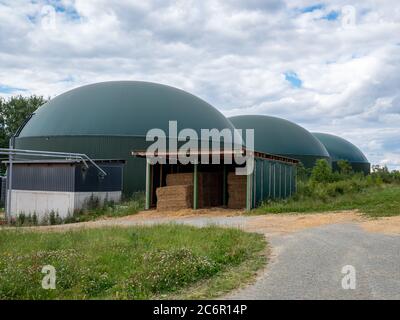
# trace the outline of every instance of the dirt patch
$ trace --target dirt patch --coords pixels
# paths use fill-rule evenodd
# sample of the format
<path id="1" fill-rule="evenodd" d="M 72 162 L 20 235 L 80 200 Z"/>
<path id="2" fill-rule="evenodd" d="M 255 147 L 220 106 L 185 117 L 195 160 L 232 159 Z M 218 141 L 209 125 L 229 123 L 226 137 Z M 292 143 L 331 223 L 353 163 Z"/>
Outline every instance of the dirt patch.
<path id="1" fill-rule="evenodd" d="M 294 232 L 308 228 L 311 228 L 329 224 L 346 223 L 362 222 L 366 220 L 358 211 L 353 210 L 351 211 L 328 212 L 317 214 L 307 214 L 301 215 L 295 214 L 289 215 L 291 214 L 282 215 L 284 214 L 275 214 L 260 216 L 255 216 L 251 221 L 247 222 L 244 228 L 249 231 L 259 232 L 271 234 L 282 234 Z"/>
<path id="2" fill-rule="evenodd" d="M 366 231 L 370 232 L 381 233 L 392 235 L 399 235 L 400 233 L 400 216 L 397 216 L 393 217 L 387 217 L 370 220 L 361 223 L 361 227 Z"/>
<path id="3" fill-rule="evenodd" d="M 227 223 L 229 217 L 244 216 L 247 218 L 241 222 L 241 228 L 246 231 L 263 233 L 269 236 L 296 232 L 305 229 L 325 225 L 343 223 L 358 223 L 365 231 L 372 232 L 400 235 L 400 216 L 375 219 L 368 218 L 356 210 L 332 212 L 328 212 L 313 214 L 271 214 L 255 216 L 251 216 L 245 215 L 245 210 L 238 210 L 218 208 L 213 208 L 209 209 L 201 209 L 197 210 L 185 209 L 174 211 L 165 211 L 155 210 L 143 211 L 133 215 L 116 218 L 107 218 L 99 220 L 65 225 L 33 227 L 21 229 L 44 231 L 65 231 L 80 228 L 94 228 L 110 226 L 116 226 L 127 227 L 135 225 L 140 225 L 151 222 L 158 223 L 165 223 L 177 221 L 186 218 L 211 218 L 215 217 L 222 218 L 226 217 Z"/>
<path id="4" fill-rule="evenodd" d="M 224 216 L 228 217 L 242 215 L 246 212 L 243 209 L 239 210 L 226 209 L 222 208 L 208 208 L 206 209 L 200 209 L 196 210 L 190 209 L 184 209 L 171 211 L 165 210 L 156 210 L 142 211 L 135 215 L 124 217 L 118 219 L 132 219 L 136 220 L 147 219 L 171 218 L 182 217 L 211 217 Z"/>

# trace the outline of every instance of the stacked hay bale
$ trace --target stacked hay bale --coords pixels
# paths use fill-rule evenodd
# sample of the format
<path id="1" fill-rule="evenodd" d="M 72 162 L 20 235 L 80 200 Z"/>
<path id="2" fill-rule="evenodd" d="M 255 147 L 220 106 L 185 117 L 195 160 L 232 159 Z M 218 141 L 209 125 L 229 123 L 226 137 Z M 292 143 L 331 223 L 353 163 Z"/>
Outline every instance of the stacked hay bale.
<path id="1" fill-rule="evenodd" d="M 157 188 L 156 192 L 157 198 L 157 209 L 166 211 L 173 210 L 185 209 L 193 207 L 193 173 L 179 173 L 175 174 L 168 174 L 166 177 L 166 185 L 168 186 Z"/>
<path id="2" fill-rule="evenodd" d="M 161 187 L 156 190 L 157 198 L 157 209 L 162 210 L 176 210 L 189 208 L 193 208 L 193 173 L 177 173 L 175 174 L 168 174 L 166 178 L 166 187 Z M 215 172 L 198 172 L 198 207 L 202 208 L 221 205 L 220 204 L 222 197 L 222 184 L 221 173 Z"/>
<path id="3" fill-rule="evenodd" d="M 193 173 L 176 173 L 174 174 L 168 174 L 166 177 L 166 185 L 169 186 L 185 185 L 189 185 L 193 186 Z"/>
<path id="4" fill-rule="evenodd" d="M 243 175 L 236 175 L 235 172 L 230 172 L 227 177 L 228 191 L 228 208 L 236 209 L 245 208 L 246 206 L 246 188 L 247 176 Z"/>
<path id="5" fill-rule="evenodd" d="M 156 190 L 157 200 L 157 209 L 167 211 L 172 210 L 176 210 L 190 208 L 193 206 L 193 186 L 187 185 L 174 185 L 172 186 L 168 186 L 159 188 Z"/>

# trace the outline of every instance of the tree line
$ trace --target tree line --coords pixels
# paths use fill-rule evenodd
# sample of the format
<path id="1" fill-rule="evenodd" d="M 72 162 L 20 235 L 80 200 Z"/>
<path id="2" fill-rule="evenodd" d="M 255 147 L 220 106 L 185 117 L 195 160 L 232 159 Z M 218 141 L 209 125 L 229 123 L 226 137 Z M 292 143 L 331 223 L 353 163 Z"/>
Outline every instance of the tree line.
<path id="1" fill-rule="evenodd" d="M 17 131 L 21 125 L 23 125 L 26 119 L 48 100 L 41 96 L 33 95 L 25 97 L 21 95 L 6 98 L 0 97 L 0 148 L 9 148 L 9 140 Z"/>

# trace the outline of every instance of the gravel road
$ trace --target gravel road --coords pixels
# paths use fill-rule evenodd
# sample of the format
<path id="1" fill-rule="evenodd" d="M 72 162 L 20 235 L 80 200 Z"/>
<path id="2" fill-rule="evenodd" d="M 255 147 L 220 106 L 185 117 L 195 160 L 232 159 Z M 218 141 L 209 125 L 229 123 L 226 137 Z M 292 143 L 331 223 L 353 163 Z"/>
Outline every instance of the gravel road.
<path id="1" fill-rule="evenodd" d="M 400 299 L 400 237 L 366 232 L 355 224 L 335 224 L 305 230 L 288 235 L 273 236 L 269 239 L 273 252 L 271 260 L 265 271 L 258 279 L 256 283 L 229 296 L 228 298 L 239 299 Z M 356 288 L 346 290 L 342 289 L 342 278 L 346 275 L 341 273 L 342 268 L 347 265 L 354 266 L 356 273 Z"/>

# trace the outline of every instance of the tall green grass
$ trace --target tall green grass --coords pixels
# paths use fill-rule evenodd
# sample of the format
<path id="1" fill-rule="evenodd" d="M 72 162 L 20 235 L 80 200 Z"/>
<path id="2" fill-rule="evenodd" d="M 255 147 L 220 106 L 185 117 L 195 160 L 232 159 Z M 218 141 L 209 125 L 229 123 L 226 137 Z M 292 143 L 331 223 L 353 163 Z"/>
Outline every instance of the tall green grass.
<path id="1" fill-rule="evenodd" d="M 265 247 L 265 241 L 262 235 L 246 233 L 239 230 L 214 227 L 199 228 L 175 225 L 160 225 L 150 227 L 88 229 L 58 233 L 29 232 L 20 229 L 0 231 L 0 299 L 148 299 L 162 296 L 167 297 L 204 280 L 215 278 L 247 261 L 260 267 L 261 253 Z M 53 265 L 56 270 L 56 290 L 44 290 L 41 286 L 43 275 L 41 271 L 44 265 Z M 226 283 L 233 284 L 227 279 Z M 218 290 L 225 289 L 220 286 Z"/>
<path id="2" fill-rule="evenodd" d="M 351 172 L 345 162 L 341 164 L 344 169 L 342 172 L 333 172 L 325 160 L 320 160 L 312 171 L 306 174 L 301 169 L 299 174 L 296 194 L 288 199 L 271 201 L 266 201 L 257 209 L 252 212 L 257 214 L 272 213 L 298 213 L 330 211 L 358 209 L 362 212 L 372 217 L 400 215 L 400 173 L 396 171 L 390 173 L 386 168 L 374 167 L 373 173 L 369 175 L 357 174 Z"/>

